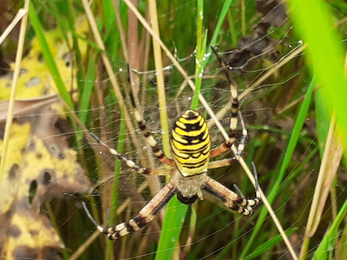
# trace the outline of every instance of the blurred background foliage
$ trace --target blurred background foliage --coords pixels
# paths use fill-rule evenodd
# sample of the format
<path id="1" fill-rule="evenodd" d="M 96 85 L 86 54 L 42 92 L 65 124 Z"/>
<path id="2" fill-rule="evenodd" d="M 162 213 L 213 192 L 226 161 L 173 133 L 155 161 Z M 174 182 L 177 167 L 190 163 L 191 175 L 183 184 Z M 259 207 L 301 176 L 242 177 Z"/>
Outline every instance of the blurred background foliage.
<path id="1" fill-rule="evenodd" d="M 161 229 L 165 216 L 161 214 L 146 228 L 110 244 L 103 235 L 99 235 L 81 207 L 81 200 L 87 200 L 92 213 L 98 222 L 105 223 L 107 209 L 111 208 L 111 222 L 120 223 L 133 217 L 156 193 L 166 179 L 138 176 L 120 163 L 88 137 L 87 130 L 91 131 L 131 159 L 145 167 L 160 167 L 145 143 L 132 117 L 129 95 L 134 92 L 139 101 L 147 126 L 163 149 L 170 149 L 162 138 L 167 132 L 164 121 L 171 123 L 180 112 L 190 108 L 194 91 L 182 84 L 185 80 L 166 55 L 162 52 L 164 84 L 156 81 L 155 53 L 151 36 L 123 1 L 101 0 L 89 1 L 87 9 L 81 0 L 32 0 L 21 68 L 27 69 L 20 77 L 16 98 L 28 98 L 59 94 L 69 107 L 63 129 L 71 148 L 78 152 L 78 160 L 93 186 L 88 192 L 79 191 L 85 195 L 68 192 L 41 206 L 41 213 L 48 213 L 64 247 L 56 256 L 65 259 L 292 259 L 265 207 L 261 204 L 252 218 L 243 217 L 226 209 L 208 196 L 187 210 L 177 203 L 173 214 L 183 217 L 183 223 L 171 221 Z M 193 78 L 213 111 L 218 114 L 223 126 L 228 131 L 230 115 L 230 92 L 218 61 L 210 52 L 210 45 L 215 46 L 230 70 L 230 74 L 238 89 L 242 112 L 249 135 L 243 157 L 249 165 L 252 160 L 257 167 L 260 185 L 271 204 L 297 255 L 307 260 L 320 250 L 328 252 L 324 259 L 347 259 L 345 218 L 340 219 L 337 215 L 344 213 L 346 173 L 341 157 L 331 157 L 322 164 L 324 154 L 342 154 L 338 134 L 332 134 L 336 144 L 331 141 L 326 145 L 331 118 L 321 86 L 315 82 L 309 68 L 310 62 L 305 59 L 307 48 L 301 31 L 297 29 L 306 19 L 291 21 L 291 9 L 280 1 L 251 0 L 217 1 L 156 1 L 160 38 L 189 76 Z M 15 26 L 1 47 L 0 96 L 3 101 L 9 99 L 11 78 L 17 46 L 19 26 Z M 212 171 L 210 175 L 230 189 L 235 182 L 247 197 L 254 197 L 254 188 L 239 165 L 235 165 Z M 325 2 L 330 12 L 326 19 L 343 39 L 346 34 L 347 3 L 338 0 Z M 7 1 L 0 2 L 0 27 L 3 32 L 22 5 L 24 1 Z M 310 239 L 306 239 L 311 204 L 315 197 L 322 198 L 315 228 L 310 226 Z M 133 1 L 145 20 L 155 19 L 150 15 L 149 1 Z M 329 174 L 330 184 L 324 192 L 315 188 L 320 171 Z M 213 148 L 224 141 L 217 128 L 210 122 Z M 127 85 L 126 65 L 129 61 L 135 86 Z M 166 107 L 162 108 L 157 94 L 160 88 L 165 90 Z M 330 239 L 326 240 L 325 234 L 331 225 L 337 226 Z M 98 43 L 92 24 L 96 25 L 104 46 Z M 160 116 L 159 110 L 167 110 L 167 118 Z M 219 159 L 233 157 L 232 152 L 228 152 Z M 109 61 L 112 73 L 108 70 L 105 59 Z M 91 10 L 92 21 L 85 10 Z M 325 53 L 320 52 L 321 58 L 328 58 Z M 115 83 L 121 95 L 115 91 Z M 78 120 L 72 116 L 73 112 L 78 116 Z M 199 111 L 205 111 L 200 104 Z M 323 43 L 325 39 L 316 39 Z"/>

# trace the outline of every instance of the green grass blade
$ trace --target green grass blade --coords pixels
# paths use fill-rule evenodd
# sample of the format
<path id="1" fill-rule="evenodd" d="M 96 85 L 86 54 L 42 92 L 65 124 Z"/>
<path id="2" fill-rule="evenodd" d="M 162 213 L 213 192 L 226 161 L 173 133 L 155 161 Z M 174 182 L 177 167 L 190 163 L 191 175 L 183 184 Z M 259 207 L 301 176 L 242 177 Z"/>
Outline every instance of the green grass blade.
<path id="1" fill-rule="evenodd" d="M 188 206 L 183 204 L 179 202 L 176 195 L 168 204 L 164 220 L 161 234 L 157 250 L 156 260 L 165 259 L 172 259 L 175 248 L 180 235 L 185 216 L 187 212 Z M 197 51 L 198 55 L 197 60 L 201 62 L 205 52 L 206 46 L 206 37 L 203 36 L 203 0 L 198 0 L 197 17 Z M 192 109 L 197 109 L 199 102 L 198 94 L 200 93 L 201 81 L 201 76 L 199 79 L 199 75 L 203 68 L 200 64 L 196 64 L 196 73 L 199 71 L 200 73 L 196 74 L 198 81 L 198 85 L 196 82 L 196 88 L 194 92 L 193 100 L 191 106 Z"/>
<path id="2" fill-rule="evenodd" d="M 184 222 L 186 213 L 187 213 L 188 206 L 183 204 L 179 202 L 176 196 L 171 199 L 170 204 L 167 208 L 163 224 L 159 242 L 156 255 L 156 260 L 167 259 L 172 259 L 174 251 L 181 232 L 182 226 Z"/>
<path id="3" fill-rule="evenodd" d="M 346 200 L 329 230 L 324 237 L 314 255 L 313 259 L 316 260 L 324 259 L 328 259 L 327 256 L 328 252 L 333 248 L 334 248 L 334 243 L 337 237 L 336 238 L 336 233 L 338 229 L 339 226 L 345 217 L 347 213 L 347 202 Z"/>
<path id="4" fill-rule="evenodd" d="M 96 74 L 96 64 L 95 59 L 96 59 L 95 55 L 92 55 L 89 60 L 87 72 L 87 77 L 84 83 L 83 91 L 81 97 L 79 107 L 79 117 L 82 123 L 85 124 L 86 122 L 88 111 L 90 104 L 91 96 L 95 78 Z"/>
<path id="5" fill-rule="evenodd" d="M 103 9 L 105 13 L 105 26 L 106 30 L 105 39 L 105 44 L 107 47 L 107 52 L 111 59 L 116 59 L 118 55 L 117 51 L 120 45 L 120 33 L 119 33 L 116 21 L 116 16 L 115 12 L 114 3 L 116 3 L 116 1 L 108 0 L 104 0 L 103 2 L 102 0 L 103 8 Z M 117 33 L 114 33 L 116 29 Z"/>
<path id="6" fill-rule="evenodd" d="M 317 90 L 314 95 L 315 103 L 315 116 L 318 128 L 317 131 L 318 140 L 320 156 L 322 158 L 329 130 L 329 128 L 331 120 L 331 112 L 330 115 L 328 110 L 327 112 L 327 107 L 325 103 L 324 104 L 324 99 L 322 91 L 322 89 L 317 89 Z"/>
<path id="7" fill-rule="evenodd" d="M 299 138 L 300 136 L 301 130 L 306 119 L 306 116 L 308 112 L 314 87 L 317 85 L 313 79 L 309 86 L 305 97 L 298 113 L 293 130 L 286 149 L 280 168 L 278 176 L 273 184 L 269 185 L 273 188 L 267 193 L 272 195 L 267 198 L 270 204 L 273 202 L 277 195 L 279 190 L 279 187 L 284 177 L 287 168 L 292 157 Z M 266 217 L 267 213 L 267 209 L 263 206 L 258 218 L 257 223 L 252 234 L 247 243 L 244 249 L 241 254 L 240 258 L 244 258 L 248 253 L 250 249 L 254 246 L 254 241 L 258 234 Z"/>
<path id="8" fill-rule="evenodd" d="M 222 25 L 227 14 L 231 4 L 234 1 L 232 0 L 226 0 L 224 3 L 218 19 L 217 24 L 214 30 L 212 38 L 210 44 L 210 46 L 214 46 L 216 44 L 220 31 Z M 209 47 L 207 51 L 208 53 L 206 56 L 205 62 L 203 68 L 207 65 L 211 56 L 212 51 Z"/>
<path id="9" fill-rule="evenodd" d="M 345 98 L 347 95 L 347 82 L 344 73 L 344 54 L 342 42 L 337 35 L 332 23 L 332 14 L 327 5 L 324 1 L 306 0 L 308 1 L 292 0 L 288 1 L 292 7 L 292 19 L 297 31 L 308 46 L 307 58 L 311 69 L 316 78 L 318 84 L 322 86 L 322 95 L 331 115 L 332 108 L 336 113 L 336 121 L 341 127 L 342 132 L 345 137 L 347 136 L 347 120 L 345 113 L 347 110 L 347 104 Z M 347 142 L 347 138 L 342 138 L 346 148 Z"/>
<path id="10" fill-rule="evenodd" d="M 68 92 L 62 79 L 54 59 L 50 50 L 47 42 L 39 19 L 35 10 L 34 3 L 30 2 L 29 14 L 29 18 L 41 46 L 42 53 L 46 64 L 50 72 L 55 83 L 59 93 L 61 97 L 72 110 L 74 110 L 73 104 L 70 96 Z"/>
<path id="11" fill-rule="evenodd" d="M 118 191 L 119 187 L 119 176 L 122 164 L 122 162 L 118 159 L 116 159 L 115 165 L 114 180 L 112 196 L 112 203 L 110 209 L 110 226 L 114 226 L 114 221 L 116 209 L 119 205 Z M 123 110 L 121 114 L 121 119 L 119 136 L 118 140 L 117 151 L 122 154 L 124 150 L 126 135 L 125 136 L 126 127 L 124 115 L 124 114 Z M 106 260 L 112 259 L 113 252 L 112 247 L 113 249 L 113 242 L 111 241 L 107 241 L 106 256 Z"/>
<path id="12" fill-rule="evenodd" d="M 292 15 L 293 21 L 297 28 L 299 33 L 304 41 L 308 43 L 309 49 L 307 56 L 312 73 L 316 74 L 317 82 L 321 84 L 322 99 L 328 115 L 330 115 L 332 110 L 336 113 L 336 121 L 342 134 L 345 147 L 347 143 L 347 120 L 345 114 L 347 107 L 345 100 L 347 93 L 347 82 L 344 73 L 344 66 L 343 61 L 344 53 L 342 43 L 334 30 L 331 21 L 332 14 L 325 2 L 309 0 L 305 1 L 291 0 L 289 2 L 292 7 Z M 321 242 L 314 255 L 314 259 L 328 259 L 330 251 L 334 246 L 337 229 L 341 222 L 347 211 L 347 203 L 345 202 L 333 224 Z"/>
<path id="13" fill-rule="evenodd" d="M 87 74 L 86 80 L 84 82 L 84 86 L 82 89 L 82 93 L 79 104 L 79 113 L 78 115 L 81 121 L 85 126 L 87 118 L 87 117 L 90 106 L 90 102 L 96 74 L 96 64 L 95 59 L 96 59 L 95 55 L 91 55 L 88 65 Z M 76 133 L 76 137 L 79 142 L 80 142 L 84 134 L 82 131 Z"/>
<path id="14" fill-rule="evenodd" d="M 197 3 L 197 55 L 196 59 L 195 78 L 195 87 L 196 87 L 191 105 L 192 110 L 193 109 L 197 109 L 198 108 L 199 100 L 199 95 L 201 87 L 202 79 L 202 75 L 204 67 L 203 65 L 204 63 L 204 57 L 206 49 L 207 33 L 206 31 L 205 36 L 204 38 L 203 18 L 204 20 L 203 13 L 203 1 L 199 0 Z"/>

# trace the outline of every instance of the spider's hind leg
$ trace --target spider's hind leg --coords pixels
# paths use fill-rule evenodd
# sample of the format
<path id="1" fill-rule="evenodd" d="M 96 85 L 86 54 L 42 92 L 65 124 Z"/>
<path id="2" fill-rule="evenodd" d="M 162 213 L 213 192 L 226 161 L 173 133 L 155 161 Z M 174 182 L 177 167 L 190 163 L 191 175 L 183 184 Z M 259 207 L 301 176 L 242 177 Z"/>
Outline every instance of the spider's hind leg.
<path id="1" fill-rule="evenodd" d="M 99 224 L 94 219 L 86 206 L 85 202 L 83 202 L 83 206 L 85 211 L 89 218 L 100 232 L 106 235 L 111 240 L 115 240 L 128 234 L 131 232 L 135 232 L 145 226 L 154 219 L 155 215 L 165 206 L 176 193 L 176 188 L 170 183 L 169 183 L 161 189 L 158 193 L 139 213 L 136 217 L 127 222 L 122 223 L 117 225 L 113 227 L 109 227 L 107 222 L 105 229 Z"/>
<path id="2" fill-rule="evenodd" d="M 245 197 L 236 185 L 234 185 L 237 194 L 218 182 L 208 177 L 205 182 L 202 186 L 203 189 L 214 196 L 221 201 L 222 201 L 225 206 L 241 214 L 249 216 L 253 215 L 254 211 L 253 209 L 261 202 L 261 199 L 256 169 L 253 162 L 252 163 L 254 173 L 256 193 L 256 198 L 252 199 L 246 199 Z"/>

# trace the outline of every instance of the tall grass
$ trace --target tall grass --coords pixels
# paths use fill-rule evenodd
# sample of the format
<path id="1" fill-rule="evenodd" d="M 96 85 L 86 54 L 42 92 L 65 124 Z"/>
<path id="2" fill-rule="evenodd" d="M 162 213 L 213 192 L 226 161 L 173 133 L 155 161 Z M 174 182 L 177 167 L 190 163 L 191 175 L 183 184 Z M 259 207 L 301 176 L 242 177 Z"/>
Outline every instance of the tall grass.
<path id="1" fill-rule="evenodd" d="M 159 24 L 151 28 L 168 50 L 163 51 L 154 36 L 150 38 L 146 28 L 133 15 L 128 1 L 81 1 L 67 1 L 60 5 L 56 2 L 37 0 L 31 2 L 28 45 L 34 36 L 39 40 L 43 57 L 58 89 L 58 93 L 72 111 L 76 110 L 82 123 L 105 140 L 112 140 L 116 149 L 145 167 L 159 166 L 145 146 L 142 136 L 138 134 L 127 101 L 130 92 L 136 92 L 148 125 L 166 134 L 153 134 L 169 156 L 169 123 L 175 119 L 173 100 L 184 77 L 182 71 L 174 68 L 167 56 L 176 51 L 176 58 L 186 74 L 194 78 L 195 91 L 185 88 L 178 100 L 181 109 L 201 109 L 199 94 L 205 97 L 210 108 L 228 120 L 230 94 L 219 72 L 219 64 L 208 47 L 214 45 L 225 59 L 230 58 L 228 50 L 235 47 L 240 37 L 254 33 L 254 25 L 263 19 L 253 1 L 174 1 L 167 5 L 139 1 L 137 8 L 142 16 Z M 344 240 L 338 236 L 347 229 L 341 224 L 347 209 L 343 191 L 344 183 L 337 177 L 330 196 L 336 201 L 328 201 L 323 216 L 318 221 L 322 231 L 318 230 L 302 248 L 300 238 L 305 234 L 312 197 L 317 196 L 313 190 L 324 149 L 320 144 L 325 142 L 332 111 L 336 112 L 337 126 L 346 143 L 347 120 L 345 116 L 346 83 L 343 65 L 344 55 L 340 40 L 330 22 L 342 18 L 339 12 L 332 13 L 324 2 L 289 0 L 290 20 L 281 28 L 270 27 L 267 36 L 271 39 L 270 52 L 248 57 L 250 65 L 242 71 L 235 69 L 230 72 L 242 97 L 241 108 L 250 134 L 243 157 L 247 163 L 254 161 L 258 169 L 260 184 L 278 219 L 297 252 L 302 250 L 301 258 L 330 259 L 336 254 L 343 259 L 347 257 L 345 250 L 338 250 Z M 159 215 L 148 228 L 111 243 L 94 233 L 95 229 L 83 211 L 78 209 L 74 201 L 68 200 L 67 212 L 60 212 L 56 201 L 51 209 L 57 221 L 62 223 L 60 232 L 67 249 L 63 259 L 95 259 L 118 259 L 140 257 L 151 259 L 222 259 L 279 259 L 289 253 L 265 207 L 260 205 L 252 218 L 243 217 L 228 210 L 206 196 L 205 200 L 191 208 L 181 205 L 175 197 L 167 208 L 163 220 Z M 77 149 L 88 176 L 96 186 L 89 197 L 91 210 L 97 220 L 105 218 L 107 208 L 111 208 L 111 223 L 119 223 L 134 217 L 155 192 L 155 179 L 144 180 L 139 176 L 133 177 L 124 165 L 108 163 L 112 158 L 100 160 L 76 128 Z M 71 91 L 79 95 L 78 101 L 73 100 L 63 81 L 72 75 L 60 75 L 57 62 L 50 51 L 45 31 L 57 28 L 63 33 L 73 57 L 77 87 Z M 212 177 L 231 189 L 234 181 L 246 195 L 253 196 L 253 188 L 241 167 L 236 165 L 210 172 Z M 124 70 L 129 59 L 137 66 L 133 77 L 139 86 L 128 86 Z M 81 16 L 88 17 L 88 34 L 81 33 L 75 23 Z M 217 128 L 212 127 L 211 131 L 214 147 L 224 141 Z M 303 56 L 293 55 L 302 46 L 301 40 L 309 45 Z M 130 38 L 138 38 L 134 48 L 126 41 Z M 279 61 L 270 56 L 279 49 Z M 133 184 L 132 190 L 123 187 L 124 183 Z M 157 71 L 144 75 L 136 71 Z M 114 176 L 112 184 L 108 179 L 111 171 Z M 149 77 L 158 87 L 146 82 Z M 220 159 L 234 156 L 230 152 Z M 340 27 L 345 30 L 346 25 L 341 22 Z M 83 52 L 81 42 L 87 46 Z M 311 124 L 317 119 L 320 125 Z M 331 204 L 337 211 L 330 210 Z M 169 71 L 162 70 L 169 65 Z"/>

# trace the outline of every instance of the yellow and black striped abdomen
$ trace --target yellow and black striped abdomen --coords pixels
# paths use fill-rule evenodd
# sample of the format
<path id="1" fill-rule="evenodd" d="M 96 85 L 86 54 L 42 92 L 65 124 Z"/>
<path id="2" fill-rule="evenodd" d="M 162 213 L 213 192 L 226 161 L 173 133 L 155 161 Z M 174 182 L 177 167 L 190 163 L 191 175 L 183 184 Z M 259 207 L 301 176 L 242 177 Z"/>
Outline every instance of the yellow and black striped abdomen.
<path id="1" fill-rule="evenodd" d="M 210 154 L 210 138 L 206 122 L 202 116 L 196 111 L 192 110 L 188 110 L 182 114 L 175 122 L 172 129 L 172 133 L 171 146 L 173 154 L 173 158 L 176 164 L 177 168 L 183 176 L 193 176 L 207 172 L 207 168 Z"/>

